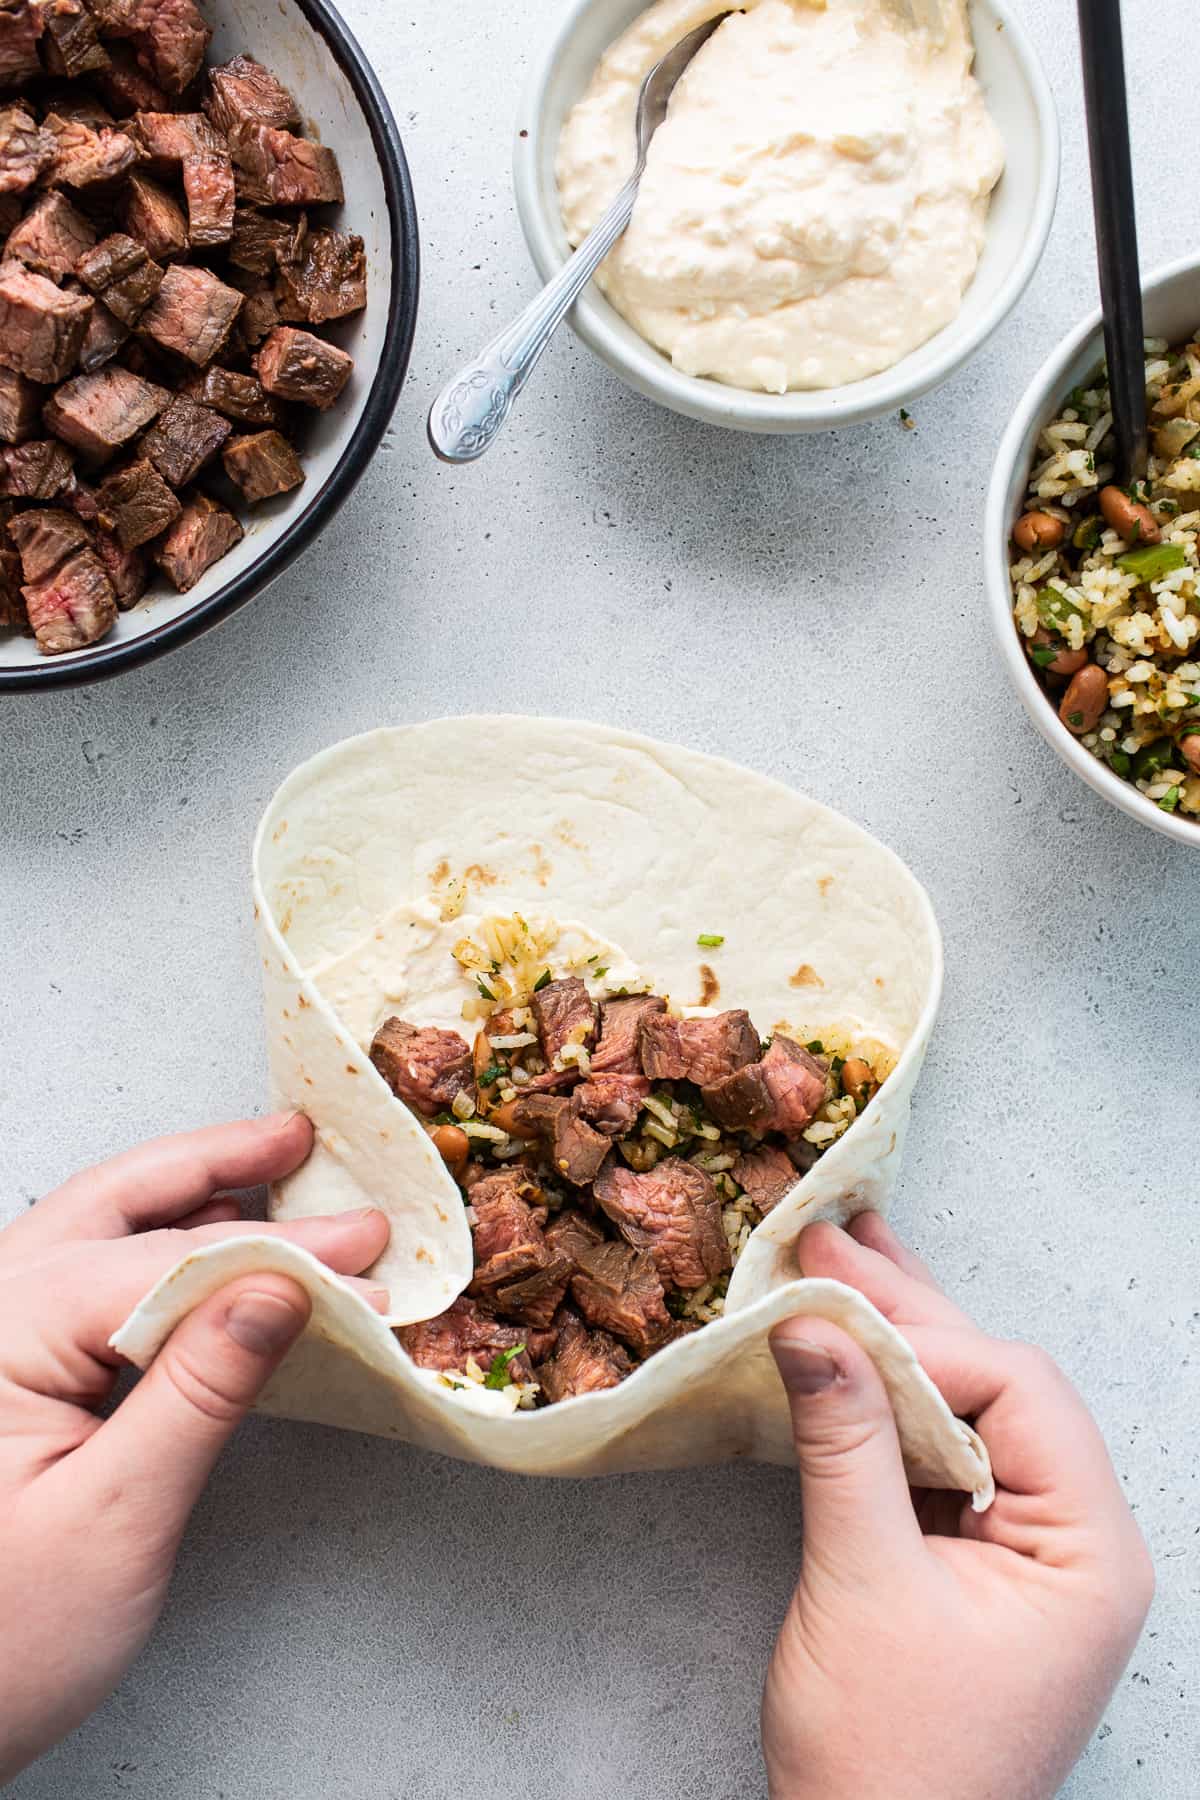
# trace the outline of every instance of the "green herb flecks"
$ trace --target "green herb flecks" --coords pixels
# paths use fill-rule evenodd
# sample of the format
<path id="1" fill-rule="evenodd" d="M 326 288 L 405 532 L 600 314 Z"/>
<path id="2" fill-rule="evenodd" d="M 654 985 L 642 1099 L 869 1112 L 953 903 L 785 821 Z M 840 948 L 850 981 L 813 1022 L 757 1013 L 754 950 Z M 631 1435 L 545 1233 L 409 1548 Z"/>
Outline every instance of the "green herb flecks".
<path id="1" fill-rule="evenodd" d="M 1039 668 L 1046 669 L 1054 661 L 1060 653 L 1059 647 L 1034 647 L 1031 651 L 1031 658 Z"/>
<path id="2" fill-rule="evenodd" d="M 1102 517 L 1098 514 L 1094 514 L 1078 523 L 1073 533 L 1072 542 L 1074 547 L 1085 551 L 1093 549 L 1098 545 L 1103 534 L 1104 524 Z"/>
<path id="3" fill-rule="evenodd" d="M 1167 792 L 1157 803 L 1160 809 L 1169 813 L 1175 812 L 1181 796 L 1181 789 L 1179 785 L 1172 785 Z"/>
<path id="4" fill-rule="evenodd" d="M 700 933 L 696 941 L 698 946 L 705 948 L 719 948 L 725 943 L 724 934 Z"/>
<path id="5" fill-rule="evenodd" d="M 513 1379 L 509 1371 L 509 1364 L 526 1348 L 525 1344 L 521 1343 L 507 1350 L 495 1354 L 483 1384 L 486 1389 L 501 1390 L 511 1385 Z"/>
<path id="6" fill-rule="evenodd" d="M 1161 543 L 1141 547 L 1127 552 L 1116 558 L 1116 566 L 1125 573 L 1133 576 L 1139 584 L 1148 583 L 1186 565 L 1186 552 L 1183 545 L 1176 543 Z"/>
<path id="7" fill-rule="evenodd" d="M 486 1068 L 478 1078 L 478 1086 L 487 1087 L 502 1079 L 508 1072 L 506 1066 L 499 1062 L 494 1062 Z"/>
<path id="8" fill-rule="evenodd" d="M 809 1053 L 815 1055 L 822 1055 L 824 1051 L 823 1041 L 819 1040 L 812 1040 L 804 1046 Z"/>
<path id="9" fill-rule="evenodd" d="M 550 984 L 552 978 L 549 968 L 546 967 L 533 985 L 533 991 L 538 992 L 542 990 Z"/>
<path id="10" fill-rule="evenodd" d="M 1129 778 L 1132 766 L 1131 757 L 1125 752 L 1120 750 L 1114 750 L 1109 759 L 1110 765 L 1117 774 L 1123 778 Z"/>
<path id="11" fill-rule="evenodd" d="M 496 997 L 494 992 L 487 986 L 482 977 L 476 976 L 476 983 L 479 994 L 485 999 L 491 1002 L 495 1002 Z"/>

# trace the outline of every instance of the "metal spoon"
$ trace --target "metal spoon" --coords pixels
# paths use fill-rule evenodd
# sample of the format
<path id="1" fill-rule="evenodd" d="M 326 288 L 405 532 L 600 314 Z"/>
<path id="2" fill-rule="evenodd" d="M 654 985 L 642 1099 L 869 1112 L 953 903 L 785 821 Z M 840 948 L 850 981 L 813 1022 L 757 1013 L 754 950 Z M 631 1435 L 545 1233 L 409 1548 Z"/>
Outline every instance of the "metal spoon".
<path id="1" fill-rule="evenodd" d="M 453 377 L 434 402 L 429 414 L 428 433 L 433 452 L 445 462 L 460 463 L 477 459 L 490 448 L 517 397 L 568 309 L 629 224 L 644 169 L 649 141 L 665 116 L 670 96 L 685 68 L 727 15 L 723 13 L 684 36 L 648 73 L 639 92 L 636 123 L 637 159 L 632 174 L 602 217 L 564 266 L 522 314 L 481 352 L 479 357 Z"/>
<path id="2" fill-rule="evenodd" d="M 1126 487 L 1145 476 L 1147 461 L 1147 427 L 1144 358 L 1144 331 L 1122 42 L 1120 0 L 1078 0 L 1078 7 L 1104 337 L 1115 436 L 1118 484 Z"/>

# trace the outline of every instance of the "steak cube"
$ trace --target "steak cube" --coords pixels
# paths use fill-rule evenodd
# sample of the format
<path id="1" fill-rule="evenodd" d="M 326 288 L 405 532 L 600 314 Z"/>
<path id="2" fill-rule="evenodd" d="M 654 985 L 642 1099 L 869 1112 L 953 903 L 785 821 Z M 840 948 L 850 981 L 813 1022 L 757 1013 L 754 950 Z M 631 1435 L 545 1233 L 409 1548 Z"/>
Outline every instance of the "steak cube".
<path id="1" fill-rule="evenodd" d="M 703 1089 L 704 1102 L 714 1120 L 729 1130 L 749 1130 L 759 1136 L 773 1129 L 786 1137 L 796 1137 L 810 1122 L 825 1101 L 827 1065 L 785 1035 L 776 1033 L 764 1058 Z"/>
<path id="2" fill-rule="evenodd" d="M 347 316 L 366 307 L 367 287 L 363 238 L 331 230 L 319 230 L 309 233 L 300 258 L 281 261 L 276 289 L 278 310 L 283 320 L 319 323 Z"/>
<path id="3" fill-rule="evenodd" d="M 8 523 L 8 534 L 20 556 L 24 582 L 41 583 L 74 552 L 90 545 L 90 534 L 83 522 L 72 512 L 60 508 L 46 507 L 17 513 Z"/>
<path id="4" fill-rule="evenodd" d="M 56 497 L 68 487 L 72 479 L 73 468 L 72 457 L 63 445 L 52 440 L 36 440 L 0 451 L 0 496 L 15 499 L 48 500 Z"/>
<path id="5" fill-rule="evenodd" d="M 180 500 L 148 460 L 140 459 L 109 476 L 98 490 L 102 524 L 114 533 L 120 546 L 126 550 L 136 549 L 158 536 L 178 517 L 182 510 Z"/>
<path id="6" fill-rule="evenodd" d="M 179 94 L 190 85 L 200 71 L 211 34 L 193 0 L 135 0 L 134 7 L 123 9 L 131 21 L 139 62 L 162 88 L 173 94 Z"/>
<path id="7" fill-rule="evenodd" d="M 41 196 L 11 233 L 5 249 L 5 256 L 15 258 L 36 271 L 58 281 L 73 273 L 79 260 L 96 242 L 96 232 L 90 221 L 72 206 L 63 194 L 53 191 Z"/>
<path id="8" fill-rule="evenodd" d="M 81 0 L 43 0 L 43 18 L 47 36 L 45 45 L 46 65 L 50 72 L 70 79 L 105 69 L 109 62 L 108 54 L 100 42 L 93 16 Z"/>
<path id="9" fill-rule="evenodd" d="M 129 133 L 138 144 L 146 157 L 156 162 L 179 165 L 187 156 L 229 154 L 225 140 L 201 113 L 184 113 L 168 110 L 138 112 L 128 126 Z"/>
<path id="10" fill-rule="evenodd" d="M 610 1137 L 622 1136 L 633 1127 L 645 1098 L 650 1092 L 650 1082 L 643 1076 L 617 1073 L 597 1075 L 593 1073 L 575 1089 L 573 1099 L 578 1112 L 599 1132 Z M 594 1072 L 595 1058 L 591 1065 Z"/>
<path id="11" fill-rule="evenodd" d="M 79 260 L 77 271 L 80 281 L 102 300 L 109 312 L 128 327 L 135 325 L 160 288 L 164 277 L 163 269 L 150 259 L 143 244 L 123 233 L 115 233 L 105 238 Z"/>
<path id="12" fill-rule="evenodd" d="M 548 1072 L 555 1068 L 563 1050 L 571 1045 L 589 1051 L 595 1040 L 597 1013 L 582 978 L 572 976 L 550 982 L 532 995 L 531 1004 L 542 1053 Z"/>
<path id="13" fill-rule="evenodd" d="M 0 440 L 11 445 L 20 444 L 32 436 L 40 420 L 41 390 L 22 375 L 0 366 Z"/>
<path id="14" fill-rule="evenodd" d="M 513 1104 L 510 1111 L 517 1134 L 523 1137 L 541 1137 L 549 1147 L 550 1158 L 556 1170 L 574 1186 L 585 1186 L 594 1180 L 609 1151 L 609 1140 L 585 1121 L 569 1098 L 544 1093 L 522 1094 Z"/>
<path id="15" fill-rule="evenodd" d="M 496 1355 L 516 1350 L 524 1343 L 526 1334 L 493 1318 L 468 1298 L 460 1297 L 443 1313 L 432 1319 L 397 1328 L 396 1337 L 413 1361 L 420 1367 L 441 1372 L 462 1371 L 469 1359 L 475 1359 L 486 1370 Z M 527 1356 L 520 1352 L 508 1362 L 508 1371 L 514 1381 L 531 1380 L 532 1372 Z"/>
<path id="16" fill-rule="evenodd" d="M 255 363 L 259 378 L 267 392 L 323 410 L 329 409 L 340 396 L 353 371 L 353 360 L 348 354 L 310 333 L 293 327 L 279 326 L 272 331 L 257 355 Z"/>
<path id="17" fill-rule="evenodd" d="M 764 1217 L 800 1180 L 799 1172 L 785 1151 L 774 1145 L 766 1145 L 739 1156 L 730 1174 Z"/>
<path id="18" fill-rule="evenodd" d="M 190 379 L 185 390 L 188 395 L 232 419 L 249 424 L 272 426 L 279 422 L 282 410 L 280 403 L 266 393 L 257 377 L 213 365 L 203 375 Z"/>
<path id="19" fill-rule="evenodd" d="M 38 126 L 23 102 L 0 108 L 0 194 L 26 192 L 55 160 L 55 139 L 51 133 Z M 3 38 L 0 30 L 0 65 L 3 57 Z M 0 5 L 0 28 L 7 15 Z"/>
<path id="20" fill-rule="evenodd" d="M 109 363 L 129 340 L 129 328 L 119 320 L 100 302 L 96 302 L 79 353 L 79 367 L 85 373 L 92 373 Z"/>
<path id="21" fill-rule="evenodd" d="M 169 98 L 138 65 L 132 51 L 123 44 L 116 42 L 106 45 L 110 65 L 97 74 L 97 84 L 114 113 L 123 119 L 139 111 L 168 110 Z"/>
<path id="22" fill-rule="evenodd" d="M 178 394 L 169 403 L 141 441 L 140 452 L 172 487 L 182 488 L 190 484 L 201 470 L 222 447 L 232 430 L 230 423 L 210 408 Z"/>
<path id="23" fill-rule="evenodd" d="M 622 1345 L 606 1331 L 589 1331 L 577 1315 L 568 1309 L 562 1311 L 553 1356 L 535 1366 L 534 1374 L 547 1400 L 553 1403 L 585 1394 L 611 1389 L 632 1373 L 636 1366 Z"/>
<path id="24" fill-rule="evenodd" d="M 469 1045 L 456 1033 L 433 1027 L 419 1028 L 392 1016 L 376 1032 L 370 1048 L 370 1059 L 393 1093 L 414 1111 L 429 1117 L 450 1107 L 460 1093 L 474 1091 L 473 1059 Z"/>
<path id="25" fill-rule="evenodd" d="M 55 434 L 93 460 L 99 461 L 107 458 L 149 425 L 168 400 L 168 391 L 123 368 L 106 368 L 92 374 L 79 376 L 61 386 L 44 408 L 45 422 Z"/>
<path id="26" fill-rule="evenodd" d="M 666 1002 L 660 996 L 650 995 L 619 996 L 600 1003 L 600 1040 L 591 1057 L 591 1074 L 595 1076 L 610 1074 L 640 1076 L 642 1072 L 640 1056 L 640 1029 L 643 1018 L 666 1013 Z"/>
<path id="27" fill-rule="evenodd" d="M 238 322 L 238 328 L 247 346 L 252 349 L 258 347 L 280 322 L 273 285 L 264 277 L 251 276 L 232 267 L 228 272 L 230 281 L 244 296 L 244 306 Z"/>
<path id="28" fill-rule="evenodd" d="M 242 304 L 242 296 L 204 268 L 174 264 L 168 268 L 156 298 L 141 319 L 141 329 L 158 344 L 200 367 L 207 366 L 227 339 Z"/>
<path id="29" fill-rule="evenodd" d="M 287 131 L 262 125 L 240 127 L 231 140 L 232 157 L 239 171 L 239 196 L 247 205 L 298 206 L 344 203 L 344 190 L 337 159 L 330 149 L 312 140 L 298 137 Z"/>
<path id="30" fill-rule="evenodd" d="M 98 525 L 93 530 L 93 540 L 96 553 L 113 587 L 116 604 L 119 610 L 126 610 L 135 604 L 145 591 L 147 580 L 145 561 L 140 549 L 125 550 L 114 535 Z"/>
<path id="31" fill-rule="evenodd" d="M 244 537 L 243 529 L 231 513 L 201 493 L 184 505 L 183 511 L 154 551 L 155 558 L 179 591 L 187 592 L 210 567 Z"/>
<path id="32" fill-rule="evenodd" d="M 228 63 L 210 68 L 208 72 L 209 93 L 203 104 L 211 122 L 230 139 L 242 128 L 257 125 L 284 129 L 300 125 L 300 114 L 292 96 L 265 66 L 246 55 L 238 55 Z"/>
<path id="33" fill-rule="evenodd" d="M 307 234 L 307 217 L 302 212 L 298 218 L 284 219 L 268 215 L 252 207 L 239 207 L 235 211 L 233 229 L 228 255 L 231 263 L 249 272 L 264 275 L 272 275 L 280 264 L 297 260 L 302 256 Z"/>
<path id="34" fill-rule="evenodd" d="M 75 368 L 93 305 L 85 293 L 67 293 L 20 263 L 0 263 L 0 365 L 27 375 L 32 382 L 59 382 Z"/>
<path id="35" fill-rule="evenodd" d="M 584 1213 L 573 1207 L 568 1207 L 557 1214 L 544 1230 L 544 1236 L 548 1247 L 555 1256 L 565 1256 L 577 1267 L 580 1252 L 606 1240 L 603 1228 Z"/>
<path id="36" fill-rule="evenodd" d="M 294 489 L 304 481 L 304 472 L 293 448 L 279 432 L 268 430 L 256 434 L 237 437 L 224 450 L 222 459 L 227 474 L 240 489 L 246 501 L 251 504 Z"/>
<path id="37" fill-rule="evenodd" d="M 598 1178 L 594 1196 L 630 1244 L 650 1252 L 663 1287 L 691 1290 L 715 1280 L 733 1267 L 730 1248 L 725 1235 L 718 1195 L 710 1176 L 680 1157 L 668 1157 L 641 1174 L 615 1161 Z"/>
<path id="38" fill-rule="evenodd" d="M 21 591 L 20 559 L 15 552 L 0 543 L 0 629 L 32 636 L 24 597 Z"/>
<path id="39" fill-rule="evenodd" d="M 646 1356 L 666 1342 L 674 1327 L 652 1257 L 626 1244 L 607 1241 L 579 1251 L 577 1273 L 571 1279 L 571 1293 L 587 1323 L 611 1333 L 641 1356 Z"/>
<path id="40" fill-rule="evenodd" d="M 43 32 L 42 8 L 35 0 L 0 0 L 0 87 L 15 86 L 42 74 L 42 68 L 38 53 L 38 42 Z"/>
<path id="41" fill-rule="evenodd" d="M 189 236 L 192 246 L 200 248 L 226 243 L 232 236 L 236 199 L 232 162 L 226 154 L 198 154 L 183 158 L 182 169 L 183 184 L 188 208 Z"/>
<path id="42" fill-rule="evenodd" d="M 82 121 L 51 112 L 45 117 L 44 128 L 54 140 L 54 154 L 47 178 L 52 185 L 64 185 L 78 189 L 114 182 L 129 171 L 138 159 L 138 152 L 131 138 L 121 130 L 106 126 L 96 128 Z"/>
<path id="43" fill-rule="evenodd" d="M 710 1017 L 680 1019 L 667 1013 L 644 1016 L 640 1028 L 640 1050 L 644 1072 L 653 1079 L 685 1079 L 704 1087 L 757 1060 L 760 1047 L 758 1035 L 748 1013 L 739 1008 Z"/>
<path id="44" fill-rule="evenodd" d="M 42 582 L 25 585 L 22 590 L 29 620 L 41 649 L 47 654 L 58 654 L 82 648 L 104 637 L 116 620 L 117 612 L 112 585 L 94 549 L 80 548 Z"/>
<path id="45" fill-rule="evenodd" d="M 139 173 L 131 176 L 125 190 L 122 213 L 124 225 L 129 234 L 143 244 L 150 257 L 161 262 L 179 254 L 188 248 L 188 229 L 184 213 L 170 193 L 151 177 Z"/>

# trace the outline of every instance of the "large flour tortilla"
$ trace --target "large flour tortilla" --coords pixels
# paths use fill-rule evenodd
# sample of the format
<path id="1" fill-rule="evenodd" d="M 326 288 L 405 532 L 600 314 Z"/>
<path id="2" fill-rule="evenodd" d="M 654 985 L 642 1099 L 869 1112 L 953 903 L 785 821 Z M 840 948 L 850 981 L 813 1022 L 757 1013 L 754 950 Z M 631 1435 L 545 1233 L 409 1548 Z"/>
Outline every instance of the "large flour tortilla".
<path id="1" fill-rule="evenodd" d="M 269 1267 L 295 1275 L 314 1297 L 313 1322 L 264 1395 L 266 1411 L 397 1437 L 474 1461 L 530 1473 L 584 1475 L 739 1458 L 787 1462 L 791 1454 L 787 1406 L 766 1345 L 772 1324 L 808 1312 L 836 1321 L 867 1347 L 888 1386 L 912 1480 L 970 1492 L 981 1507 L 993 1494 L 987 1456 L 974 1432 L 954 1418 L 898 1333 L 858 1294 L 833 1282 L 801 1279 L 793 1244 L 803 1223 L 886 1207 L 941 986 L 940 942 L 926 895 L 901 862 L 856 826 L 784 786 L 724 761 L 588 723 L 484 716 L 376 732 L 334 747 L 293 772 L 267 809 L 254 848 L 254 885 L 274 1101 L 308 1111 L 319 1134 L 310 1161 L 273 1196 L 275 1218 L 375 1204 L 390 1215 L 393 1240 L 375 1272 L 389 1285 L 393 1311 L 385 1322 L 304 1253 L 264 1238 L 217 1246 L 190 1257 L 148 1296 L 114 1342 L 143 1367 L 187 1309 L 236 1274 Z M 745 1006 L 764 1033 L 784 1024 L 808 1038 L 849 1031 L 891 1047 L 897 1065 L 870 1108 L 756 1231 L 730 1280 L 726 1316 L 658 1354 L 615 1390 L 515 1415 L 504 1393 L 448 1390 L 406 1358 L 388 1327 L 439 1313 L 471 1278 L 471 1244 L 460 1195 L 418 1122 L 390 1092 L 365 1055 L 371 1027 L 388 1008 L 389 938 L 408 906 L 435 904 L 461 879 L 471 912 L 537 911 L 579 921 L 622 950 L 679 1006 L 704 997 L 706 961 L 721 985 L 712 1003 Z M 723 934 L 720 950 L 698 949 L 699 933 Z M 329 1003 L 330 990 L 344 997 L 345 1018 Z"/>

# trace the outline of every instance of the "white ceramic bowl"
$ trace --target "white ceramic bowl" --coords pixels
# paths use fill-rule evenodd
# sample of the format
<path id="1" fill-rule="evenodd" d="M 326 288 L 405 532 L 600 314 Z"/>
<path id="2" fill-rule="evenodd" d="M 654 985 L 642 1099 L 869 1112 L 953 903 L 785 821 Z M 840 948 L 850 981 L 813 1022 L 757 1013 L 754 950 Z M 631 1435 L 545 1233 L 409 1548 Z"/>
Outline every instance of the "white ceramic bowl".
<path id="1" fill-rule="evenodd" d="M 175 593 L 161 577 L 100 643 L 53 658 L 41 654 L 32 638 L 0 632 L 0 692 L 81 683 L 119 672 L 185 642 L 229 615 L 281 573 L 330 518 L 366 467 L 390 419 L 409 359 L 419 291 L 417 222 L 410 178 L 394 119 L 370 65 L 329 0 L 201 0 L 205 17 L 215 30 L 208 60 L 219 63 L 244 50 L 269 66 L 296 96 L 306 131 L 334 149 L 344 173 L 347 201 L 336 222 L 364 238 L 369 298 L 365 311 L 328 328 L 328 335 L 356 358 L 352 379 L 337 406 L 308 420 L 301 450 L 307 480 L 299 490 L 249 509 L 238 507 L 245 538 L 186 594 Z"/>
<path id="2" fill-rule="evenodd" d="M 779 433 L 815 431 L 879 416 L 903 406 L 945 379 L 987 340 L 1017 301 L 1038 263 L 1052 220 L 1058 180 L 1059 138 L 1054 101 L 1031 47 L 1002 0 L 969 0 L 978 75 L 1005 146 L 1006 170 L 991 202 L 984 253 L 959 313 L 950 324 L 892 368 L 857 383 L 831 389 L 774 395 L 748 391 L 682 373 L 620 317 L 593 282 L 572 311 L 571 322 L 584 342 L 636 391 L 674 410 L 709 423 L 745 430 Z M 603 52 L 649 4 L 651 0 L 568 0 L 554 35 L 534 61 L 520 109 L 514 155 L 516 201 L 522 228 L 539 275 L 547 281 L 571 253 L 560 215 L 554 169 L 558 140 L 566 115 L 584 91 Z"/>
<path id="3" fill-rule="evenodd" d="M 1089 752 L 1059 721 L 1055 708 L 1035 676 L 1013 620 L 1009 576 L 1011 527 L 1019 515 L 1038 432 L 1059 410 L 1065 396 L 1104 357 L 1101 317 L 1098 311 L 1086 318 L 1051 354 L 1030 383 L 1001 441 L 990 482 L 985 512 L 985 579 L 988 605 L 1002 659 L 1020 699 L 1038 731 L 1069 767 L 1101 796 L 1139 822 L 1178 841 L 1200 849 L 1200 825 L 1163 810 Z M 1200 257 L 1193 255 L 1157 270 L 1144 281 L 1145 333 L 1177 343 L 1193 335 L 1200 321 Z"/>

